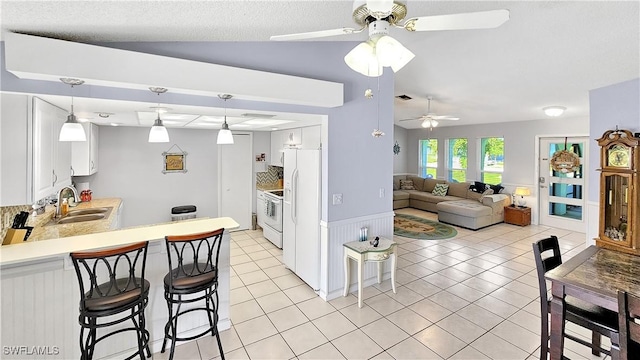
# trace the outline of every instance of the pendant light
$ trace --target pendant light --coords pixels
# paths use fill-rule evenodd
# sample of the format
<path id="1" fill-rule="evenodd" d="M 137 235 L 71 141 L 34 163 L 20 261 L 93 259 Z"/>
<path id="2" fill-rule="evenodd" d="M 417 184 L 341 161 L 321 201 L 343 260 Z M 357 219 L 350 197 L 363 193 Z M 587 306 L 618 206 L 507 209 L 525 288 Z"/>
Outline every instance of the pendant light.
<path id="1" fill-rule="evenodd" d="M 154 123 L 149 132 L 148 142 L 152 143 L 169 142 L 169 137 L 168 132 L 161 119 L 160 118 L 160 108 L 158 105 L 157 118 Z M 149 90 L 159 95 L 166 92 L 167 90 L 166 88 L 156 87 L 150 87 Z"/>
<path id="2" fill-rule="evenodd" d="M 232 98 L 232 95 L 228 94 L 219 94 L 218 97 L 224 100 L 225 104 L 225 108 L 224 121 L 221 129 L 218 133 L 217 140 L 217 144 L 234 144 L 233 136 L 228 126 L 227 121 L 227 110 L 226 101 Z"/>
<path id="3" fill-rule="evenodd" d="M 76 141 L 86 141 L 86 135 L 83 126 L 78 122 L 76 117 L 73 111 L 73 93 L 71 99 L 71 111 L 61 129 L 59 135 L 59 141 L 63 142 Z M 73 91 L 73 86 L 80 85 L 84 83 L 84 81 L 79 79 L 69 78 L 61 78 L 60 80 L 64 83 L 71 86 Z"/>

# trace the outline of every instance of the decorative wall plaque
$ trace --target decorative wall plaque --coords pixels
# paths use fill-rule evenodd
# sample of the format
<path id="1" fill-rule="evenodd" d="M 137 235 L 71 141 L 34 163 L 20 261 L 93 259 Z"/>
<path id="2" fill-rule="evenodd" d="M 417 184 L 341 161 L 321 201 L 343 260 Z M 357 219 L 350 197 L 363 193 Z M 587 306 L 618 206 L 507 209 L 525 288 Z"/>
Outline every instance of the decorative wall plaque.
<path id="1" fill-rule="evenodd" d="M 183 151 L 178 145 L 174 144 L 170 149 L 162 153 L 163 159 L 164 167 L 162 171 L 163 174 L 170 173 L 187 173 L 186 164 L 186 160 L 187 152 Z M 174 147 L 179 149 L 181 152 L 170 152 Z"/>

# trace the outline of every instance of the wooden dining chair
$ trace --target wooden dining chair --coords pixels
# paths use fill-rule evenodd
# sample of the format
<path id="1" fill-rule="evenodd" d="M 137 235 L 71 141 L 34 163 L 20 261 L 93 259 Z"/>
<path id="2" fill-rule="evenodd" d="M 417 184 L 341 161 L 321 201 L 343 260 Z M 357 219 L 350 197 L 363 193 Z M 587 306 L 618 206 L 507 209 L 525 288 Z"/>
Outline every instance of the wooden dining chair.
<path id="1" fill-rule="evenodd" d="M 590 342 L 578 337 L 565 333 L 564 337 L 591 348 L 593 355 L 599 356 L 601 351 L 609 356 L 612 352 L 601 347 L 601 335 L 609 337 L 614 344 L 618 344 L 618 318 L 616 313 L 598 306 L 567 296 L 565 300 L 566 320 L 592 331 L 592 338 Z M 549 322 L 550 304 L 545 277 L 545 273 L 557 267 L 562 264 L 562 260 L 557 236 L 552 236 L 532 243 L 539 283 L 541 312 L 541 336 L 540 359 L 547 360 L 549 338 Z"/>
<path id="2" fill-rule="evenodd" d="M 640 321 L 640 298 L 622 291 L 618 291 L 618 306 L 620 338 L 620 360 L 640 359 L 640 323 L 635 321 Z"/>

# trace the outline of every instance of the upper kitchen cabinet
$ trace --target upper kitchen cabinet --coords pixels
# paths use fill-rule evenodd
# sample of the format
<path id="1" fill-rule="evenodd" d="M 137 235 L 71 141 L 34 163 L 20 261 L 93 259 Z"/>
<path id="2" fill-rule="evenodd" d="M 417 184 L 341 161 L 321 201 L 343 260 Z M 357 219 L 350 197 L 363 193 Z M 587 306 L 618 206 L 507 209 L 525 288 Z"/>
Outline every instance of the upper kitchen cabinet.
<path id="1" fill-rule="evenodd" d="M 33 195 L 33 202 L 53 194 L 63 187 L 71 184 L 71 143 L 58 141 L 59 133 L 66 119 L 67 112 L 44 101 L 34 97 L 33 102 Z"/>
<path id="2" fill-rule="evenodd" d="M 99 128 L 96 124 L 90 123 L 83 123 L 82 125 L 87 136 L 87 142 L 72 142 L 71 156 L 72 176 L 85 176 L 95 174 L 98 170 L 98 148 Z"/>
<path id="3" fill-rule="evenodd" d="M 283 150 L 284 144 L 283 139 L 285 135 L 284 131 L 281 130 L 277 131 L 271 131 L 271 148 L 270 165 L 274 166 L 278 166 L 283 167 L 283 157 L 284 153 Z"/>
<path id="4" fill-rule="evenodd" d="M 301 149 L 320 149 L 321 145 L 321 125 L 316 125 L 318 126 L 313 126 L 301 128 Z"/>
<path id="5" fill-rule="evenodd" d="M 283 148 L 287 148 L 300 146 L 302 143 L 302 128 L 291 129 L 283 130 L 284 134 L 282 138 L 283 144 Z"/>

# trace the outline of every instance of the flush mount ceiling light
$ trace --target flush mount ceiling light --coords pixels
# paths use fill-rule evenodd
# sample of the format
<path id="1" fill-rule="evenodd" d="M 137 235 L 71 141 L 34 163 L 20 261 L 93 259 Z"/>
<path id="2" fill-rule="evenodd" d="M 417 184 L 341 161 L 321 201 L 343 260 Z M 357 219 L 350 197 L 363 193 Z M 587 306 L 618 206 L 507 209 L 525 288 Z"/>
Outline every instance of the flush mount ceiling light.
<path id="1" fill-rule="evenodd" d="M 562 115 L 566 109 L 566 107 L 560 106 L 547 106 L 549 107 L 544 107 L 543 110 L 547 116 L 552 117 L 557 117 Z"/>
<path id="2" fill-rule="evenodd" d="M 157 111 L 157 117 L 154 123 L 149 132 L 148 142 L 153 143 L 169 142 L 170 141 L 167 129 L 160 118 L 160 111 Z M 150 87 L 149 90 L 159 95 L 167 91 L 167 89 L 158 87 Z M 160 107 L 158 104 L 158 110 Z"/>
<path id="3" fill-rule="evenodd" d="M 227 110 L 226 101 L 232 98 L 232 95 L 228 94 L 219 94 L 218 97 L 224 100 L 225 104 L 224 122 L 223 122 L 221 130 L 218 133 L 217 140 L 217 144 L 233 144 L 234 142 L 232 134 L 227 123 Z"/>
<path id="4" fill-rule="evenodd" d="M 430 128 L 437 127 L 439 123 L 435 120 L 431 119 L 426 119 L 421 123 L 421 127 L 426 128 Z"/>
<path id="5" fill-rule="evenodd" d="M 59 136 L 59 141 L 65 141 L 63 142 L 74 141 L 86 141 L 86 135 L 83 127 L 78 121 L 74 113 L 73 108 L 73 94 L 71 97 L 71 111 L 61 129 Z M 83 80 L 71 78 L 61 78 L 60 80 L 64 83 L 71 86 L 72 90 L 74 86 L 83 84 L 85 82 Z"/>

